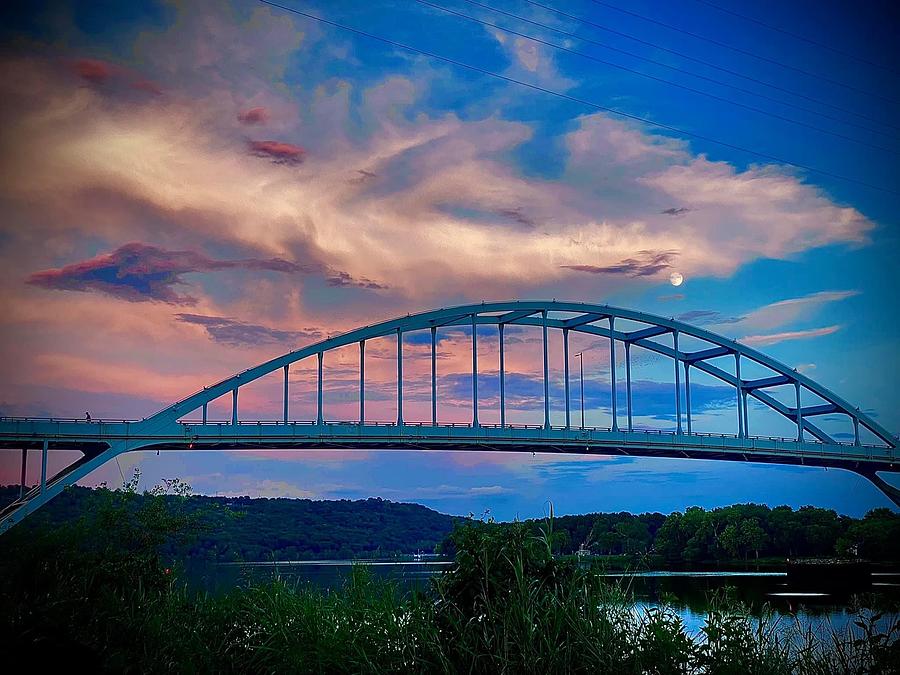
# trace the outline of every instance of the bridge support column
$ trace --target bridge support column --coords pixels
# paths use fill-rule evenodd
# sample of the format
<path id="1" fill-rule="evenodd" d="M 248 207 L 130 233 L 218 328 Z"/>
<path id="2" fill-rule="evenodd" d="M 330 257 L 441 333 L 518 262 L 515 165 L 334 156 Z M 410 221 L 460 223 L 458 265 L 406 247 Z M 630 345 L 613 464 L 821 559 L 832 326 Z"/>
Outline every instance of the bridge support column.
<path id="1" fill-rule="evenodd" d="M 289 413 L 289 364 L 286 364 L 283 368 L 283 422 L 287 425 Z"/>
<path id="2" fill-rule="evenodd" d="M 543 353 L 543 374 L 544 396 L 544 428 L 549 430 L 550 426 L 549 382 L 548 339 L 547 330 L 547 311 L 543 309 L 542 314 L 542 331 Z"/>
<path id="3" fill-rule="evenodd" d="M 799 381 L 795 381 L 795 388 L 796 410 L 797 438 L 797 442 L 803 442 L 803 426 L 801 400 L 801 386 Z"/>
<path id="4" fill-rule="evenodd" d="M 359 424 L 364 426 L 365 420 L 365 340 L 361 340 L 359 343 Z"/>
<path id="5" fill-rule="evenodd" d="M 567 430 L 571 428 L 570 419 L 570 387 L 569 364 L 569 329 L 564 327 L 563 332 L 564 354 L 564 367 L 565 389 L 565 425 Z"/>
<path id="6" fill-rule="evenodd" d="M 504 345 L 504 324 L 499 323 L 499 350 L 500 404 L 500 420 L 501 428 L 506 427 L 505 392 L 505 368 Z"/>
<path id="7" fill-rule="evenodd" d="M 208 417 L 208 403 L 204 403 L 202 406 L 202 422 L 204 425 L 207 423 Z"/>
<path id="8" fill-rule="evenodd" d="M 402 331 L 398 327 L 397 332 L 397 425 L 400 426 L 403 424 L 403 402 L 402 387 L 403 383 L 402 364 Z"/>
<path id="9" fill-rule="evenodd" d="M 612 418 L 611 431 L 615 432 L 618 431 L 617 411 L 617 382 L 615 348 L 615 340 L 613 335 L 614 327 L 614 317 L 610 316 L 609 321 L 610 339 L 609 337 L 610 351 L 610 376 L 611 398 L 611 416 Z"/>
<path id="10" fill-rule="evenodd" d="M 627 419 L 628 430 L 629 432 L 633 431 L 633 419 L 632 398 L 631 375 L 630 342 L 624 341 L 626 370 L 626 397 Z"/>
<path id="11" fill-rule="evenodd" d="M 472 315 L 472 384 L 473 406 L 473 427 L 479 427 L 478 412 L 478 375 L 477 352 L 477 324 L 476 320 L 477 316 L 474 312 Z"/>
<path id="12" fill-rule="evenodd" d="M 738 424 L 738 434 L 739 438 L 745 438 L 745 432 L 743 422 L 742 406 L 741 404 L 742 386 L 740 353 L 736 351 L 735 354 L 735 365 L 736 389 L 737 414 Z"/>
<path id="13" fill-rule="evenodd" d="M 861 443 L 860 442 L 859 425 L 859 421 L 857 417 L 853 417 L 854 431 L 854 445 L 858 447 Z"/>
<path id="14" fill-rule="evenodd" d="M 692 434 L 692 415 L 690 377 L 690 363 L 685 360 L 684 365 L 685 385 L 684 383 L 685 393 L 685 406 L 687 429 L 688 435 Z"/>
<path id="15" fill-rule="evenodd" d="M 317 425 L 321 425 L 324 423 L 323 406 L 323 364 L 324 352 L 318 352 L 317 357 Z"/>
<path id="16" fill-rule="evenodd" d="M 21 476 L 20 490 L 19 495 L 20 501 L 24 496 L 26 484 L 27 455 L 27 448 L 22 448 Z"/>
<path id="17" fill-rule="evenodd" d="M 238 389 L 237 387 L 232 390 L 232 412 L 231 425 L 238 425 Z"/>
<path id="18" fill-rule="evenodd" d="M 673 330 L 673 344 L 675 356 L 674 359 L 675 386 L 676 422 L 676 434 L 682 434 L 681 398 L 680 387 L 680 375 L 678 354 L 679 350 L 678 343 L 678 338 L 679 334 L 677 330 Z"/>
<path id="19" fill-rule="evenodd" d="M 49 444 L 48 440 L 44 440 L 42 446 L 41 472 L 40 493 L 44 494 L 46 487 L 48 454 Z"/>
<path id="20" fill-rule="evenodd" d="M 436 426 L 437 415 L 436 376 L 436 334 L 437 328 L 433 325 L 431 328 L 431 398 L 432 420 L 432 425 Z"/>

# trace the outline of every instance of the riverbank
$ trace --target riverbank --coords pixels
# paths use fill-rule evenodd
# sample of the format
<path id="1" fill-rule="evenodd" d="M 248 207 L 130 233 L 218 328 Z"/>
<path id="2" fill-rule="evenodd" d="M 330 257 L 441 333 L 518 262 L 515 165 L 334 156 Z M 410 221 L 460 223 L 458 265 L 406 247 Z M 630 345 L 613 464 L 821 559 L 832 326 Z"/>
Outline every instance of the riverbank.
<path id="1" fill-rule="evenodd" d="M 765 611 L 755 613 L 724 590 L 712 594 L 701 625 L 688 631 L 679 613 L 665 601 L 651 605 L 636 602 L 627 581 L 612 579 L 599 568 L 558 559 L 552 553 L 552 520 L 537 536 L 524 523 L 500 528 L 473 521 L 453 532 L 455 563 L 420 590 L 403 590 L 394 581 L 376 578 L 366 565 L 355 565 L 340 587 L 324 589 L 279 578 L 235 587 L 220 595 L 191 592 L 160 550 L 168 539 L 190 529 L 192 523 L 157 500 L 131 510 L 112 504 L 83 527 L 29 532 L 12 530 L 0 543 L 0 586 L 4 603 L 0 631 L 6 652 L 42 665 L 55 654 L 76 656 L 80 667 L 115 672 L 344 672 L 545 673 L 549 672 L 648 673 L 888 673 L 900 662 L 900 620 L 880 618 L 864 609 L 857 613 L 858 631 L 806 631 Z"/>

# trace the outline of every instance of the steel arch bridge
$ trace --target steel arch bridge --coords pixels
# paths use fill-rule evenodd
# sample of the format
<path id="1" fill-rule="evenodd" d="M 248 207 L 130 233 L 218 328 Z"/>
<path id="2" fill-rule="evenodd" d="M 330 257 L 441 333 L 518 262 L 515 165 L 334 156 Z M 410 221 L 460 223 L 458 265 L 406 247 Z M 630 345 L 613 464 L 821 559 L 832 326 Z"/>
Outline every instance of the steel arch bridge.
<path id="1" fill-rule="evenodd" d="M 645 456 L 742 461 L 842 468 L 865 476 L 900 507 L 900 491 L 877 474 L 891 471 L 900 459 L 896 438 L 867 414 L 804 375 L 746 345 L 676 320 L 614 306 L 555 301 L 493 302 L 444 308 L 389 320 L 340 334 L 257 365 L 193 394 L 140 421 L 114 422 L 0 417 L 0 448 L 22 449 L 22 487 L 19 498 L 0 513 L 0 533 L 7 530 L 68 487 L 119 454 L 139 450 L 270 449 L 398 449 L 543 452 Z M 569 336 L 573 332 L 609 339 L 611 428 L 587 428 L 571 425 Z M 504 328 L 511 326 L 541 328 L 543 352 L 543 425 L 508 425 L 506 412 Z M 467 424 L 440 424 L 437 418 L 436 344 L 438 331 L 450 327 L 472 327 L 472 420 Z M 639 347 L 672 359 L 674 374 L 673 404 L 676 422 L 675 432 L 635 428 L 632 392 L 632 347 Z M 368 422 L 365 411 L 365 341 L 390 336 L 397 336 L 397 421 L 390 424 Z M 359 417 L 351 422 L 326 421 L 323 416 L 323 360 L 327 352 L 356 343 L 359 348 Z M 431 421 L 411 424 L 403 419 L 403 335 L 418 331 L 431 331 Z M 692 370 L 700 371 L 736 388 L 736 435 L 701 434 L 693 430 L 690 379 Z M 478 354 L 479 325 L 498 328 L 500 424 L 479 423 Z M 279 370 L 283 371 L 283 405 L 280 420 L 271 422 L 241 422 L 237 398 L 241 387 Z M 289 413 L 289 366 L 309 357 L 317 361 L 317 419 L 313 422 L 291 420 Z M 565 378 L 565 426 L 550 425 L 550 392 L 548 333 L 551 329 L 562 332 Z M 792 440 L 752 436 L 748 428 L 748 398 L 753 398 L 788 419 L 797 429 Z M 840 443 L 813 422 L 818 416 L 842 414 L 853 423 L 853 443 Z M 83 456 L 51 478 L 47 476 L 47 456 L 50 449 L 77 449 Z M 41 480 L 35 488 L 24 489 L 28 449 L 41 449 Z M 231 394 L 231 422 L 209 422 L 206 410 L 210 401 Z M 746 380 L 741 374 L 742 363 L 762 367 L 768 375 Z M 780 386 L 793 389 L 793 405 L 784 403 L 770 391 Z M 621 368 L 624 372 L 625 402 L 624 416 L 616 407 Z M 824 402 L 811 405 L 801 403 L 805 391 Z M 617 363 L 617 343 L 623 344 L 624 364 Z M 721 367 L 721 358 L 733 359 L 733 371 Z M 701 348 L 682 349 L 686 337 Z M 200 419 L 192 422 L 185 417 L 200 412 Z M 665 335 L 671 346 L 653 339 Z M 868 431 L 865 444 L 861 439 L 860 429 Z"/>

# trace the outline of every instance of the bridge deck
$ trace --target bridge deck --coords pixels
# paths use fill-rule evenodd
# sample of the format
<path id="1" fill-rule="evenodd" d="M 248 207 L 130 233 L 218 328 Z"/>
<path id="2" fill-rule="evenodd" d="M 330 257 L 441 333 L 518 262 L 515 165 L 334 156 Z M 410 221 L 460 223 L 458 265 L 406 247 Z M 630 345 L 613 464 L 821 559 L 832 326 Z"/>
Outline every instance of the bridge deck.
<path id="1" fill-rule="evenodd" d="M 113 444 L 122 444 L 128 450 L 231 450 L 273 448 L 280 449 L 400 449 L 477 451 L 481 450 L 624 455 L 765 462 L 853 469 L 863 465 L 874 470 L 892 470 L 894 464 L 900 463 L 900 451 L 889 447 L 795 441 L 771 437 L 746 437 L 698 433 L 688 434 L 651 430 L 617 431 L 601 428 L 542 427 L 530 425 L 405 424 L 284 422 L 196 423 L 190 421 L 151 426 L 142 421 L 84 421 L 47 419 L 5 418 L 0 421 L 0 446 L 8 448 L 40 448 L 46 439 L 51 449 L 77 449 L 92 457 Z"/>

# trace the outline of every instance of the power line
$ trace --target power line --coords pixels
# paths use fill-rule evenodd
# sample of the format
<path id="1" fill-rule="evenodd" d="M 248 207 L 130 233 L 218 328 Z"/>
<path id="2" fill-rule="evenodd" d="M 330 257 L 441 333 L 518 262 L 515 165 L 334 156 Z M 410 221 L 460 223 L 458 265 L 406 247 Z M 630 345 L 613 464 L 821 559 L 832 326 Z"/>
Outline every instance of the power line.
<path id="1" fill-rule="evenodd" d="M 536 26 L 559 34 L 567 36 L 665 68 L 741 92 L 750 95 L 759 97 L 777 104 L 793 108 L 834 121 L 852 126 L 895 140 L 900 139 L 886 132 L 836 117 L 775 98 L 719 80 L 702 75 L 653 59 L 632 52 L 607 45 L 601 42 L 580 36 L 576 33 L 555 28 L 547 25 L 474 0 L 462 0 L 468 3 Z M 595 60 L 594 57 L 552 43 L 542 42 L 548 45 Z M 618 68 L 622 68 L 641 76 L 653 78 L 652 76 L 601 60 L 599 62 Z M 427 2 L 422 3 L 450 13 L 458 14 L 453 10 Z M 775 117 L 798 124 L 805 124 L 776 114 Z M 685 85 L 664 80 L 659 80 L 674 86 L 685 87 Z M 509 31 L 528 39 L 541 40 L 513 31 Z M 766 111 L 751 107 L 749 109 L 769 115 L 774 115 Z M 832 132 L 810 125 L 805 125 L 825 133 Z M 740 106 L 744 106 L 729 99 L 717 98 Z M 481 20 L 462 14 L 457 15 L 476 21 Z M 509 30 L 493 24 L 487 24 L 502 30 Z M 884 150 L 888 150 L 879 146 L 870 146 Z M 704 95 L 713 96 L 705 92 L 699 92 Z M 688 88 L 691 92 L 698 90 Z M 843 138 L 850 138 L 839 134 Z"/>
<path id="2" fill-rule="evenodd" d="M 498 24 L 487 21 L 432 3 L 427 0 L 414 0 L 418 3 L 504 32 L 608 66 L 671 86 L 770 117 L 877 150 L 889 153 L 894 151 L 883 146 L 866 142 L 847 135 L 788 117 L 751 105 L 732 100 L 700 89 L 652 75 L 596 57 L 592 55 L 503 27 Z"/>
<path id="3" fill-rule="evenodd" d="M 878 119 L 831 103 L 827 101 L 756 78 L 677 50 L 672 49 L 625 32 L 620 31 L 577 15 L 570 14 L 554 7 L 532 0 L 522 0 L 529 4 L 557 14 L 608 33 L 622 37 L 644 45 L 679 57 L 745 80 L 839 111 L 850 115 L 895 129 L 900 130 L 900 127 Z"/>
<path id="4" fill-rule="evenodd" d="M 900 71 L 880 63 L 875 62 L 846 51 L 836 48 L 826 43 L 817 41 L 797 33 L 782 28 L 755 18 L 721 6 L 707 0 L 694 0 L 697 2 L 708 6 L 718 11 L 737 17 L 791 37 L 830 51 L 837 54 L 853 59 L 871 66 L 877 67 L 896 74 L 900 74 Z"/>
<path id="5" fill-rule="evenodd" d="M 578 104 L 682 135 L 691 137 L 788 166 L 895 195 L 900 195 L 900 191 L 875 185 L 858 179 L 834 173 L 734 144 L 701 134 L 680 129 L 676 127 L 608 107 L 597 103 L 520 80 L 429 51 L 418 48 L 344 24 L 276 3 L 271 0 L 258 0 L 258 2 L 337 28 L 462 68 L 563 99 Z"/>
<path id="6" fill-rule="evenodd" d="M 900 104 L 899 101 L 842 82 L 756 53 L 707 37 L 617 6 L 600 0 L 589 0 L 593 3 L 634 17 L 692 37 L 738 53 L 788 69 L 844 88 L 894 104 Z"/>

